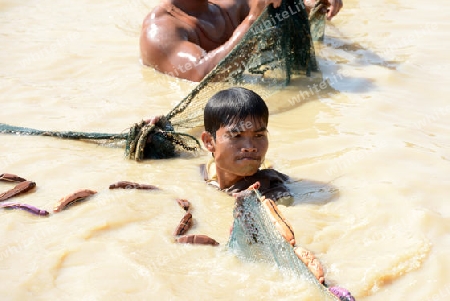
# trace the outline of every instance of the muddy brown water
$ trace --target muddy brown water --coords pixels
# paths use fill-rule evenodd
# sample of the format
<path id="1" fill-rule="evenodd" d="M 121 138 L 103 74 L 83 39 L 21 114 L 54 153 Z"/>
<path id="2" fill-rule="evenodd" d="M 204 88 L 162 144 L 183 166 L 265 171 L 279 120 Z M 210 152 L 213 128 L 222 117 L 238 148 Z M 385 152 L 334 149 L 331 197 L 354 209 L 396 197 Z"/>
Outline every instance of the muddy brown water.
<path id="1" fill-rule="evenodd" d="M 316 47 L 323 78 L 329 81 L 321 86 L 312 78 L 273 95 L 267 100 L 271 109 L 278 112 L 269 118 L 270 148 L 267 156 L 276 168 L 297 180 L 290 185 L 296 196 L 294 207 L 280 207 L 294 227 L 298 243 L 315 252 L 326 268 L 326 279 L 349 289 L 358 300 L 450 300 L 450 211 L 449 200 L 450 144 L 449 64 L 448 56 L 449 42 L 448 1 L 368 1 L 346 0 L 344 10 L 327 26 L 324 44 Z M 0 172 L 14 173 L 36 182 L 36 189 L 15 199 L 48 210 L 62 197 L 81 188 L 97 190 L 97 194 L 89 200 L 44 219 L 19 210 L 1 210 L 0 215 L 0 300 L 321 300 L 312 285 L 285 275 L 272 266 L 243 262 L 225 249 L 232 218 L 233 199 L 205 185 L 198 174 L 198 165 L 208 159 L 207 153 L 170 160 L 138 163 L 124 158 L 122 149 L 52 138 L 1 135 L 0 140 Z M 0 4 L 0 122 L 39 129 L 108 132 L 119 133 L 143 118 L 166 113 L 196 85 L 167 77 L 142 66 L 139 60 L 138 38 L 141 21 L 157 1 L 24 1 L 2 0 Z M 191 233 L 206 234 L 221 242 L 221 247 L 187 246 L 174 244 L 172 233 L 184 213 L 174 201 L 178 196 L 192 201 L 195 225 Z M 108 185 L 121 180 L 157 185 L 161 191 L 109 190 Z M 11 188 L 11 183 L 0 183 L 0 192 Z"/>

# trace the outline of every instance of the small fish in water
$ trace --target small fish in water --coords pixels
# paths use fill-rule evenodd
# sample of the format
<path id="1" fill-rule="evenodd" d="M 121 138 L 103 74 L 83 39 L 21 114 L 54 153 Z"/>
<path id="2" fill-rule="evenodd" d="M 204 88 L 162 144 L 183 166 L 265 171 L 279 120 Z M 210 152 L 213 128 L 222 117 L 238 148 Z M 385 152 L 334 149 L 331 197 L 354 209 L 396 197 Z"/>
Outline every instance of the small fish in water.
<path id="1" fill-rule="evenodd" d="M 49 214 L 49 212 L 45 210 L 40 209 L 31 205 L 18 203 L 16 202 L 6 202 L 0 204 L 0 208 L 11 209 L 20 209 L 25 210 L 36 215 L 43 216 L 48 216 Z"/>
<path id="2" fill-rule="evenodd" d="M 119 188 L 126 189 L 145 189 L 147 190 L 158 189 L 156 186 L 147 184 L 142 184 L 126 181 L 119 181 L 119 182 L 112 184 L 109 187 L 109 189 L 115 189 Z"/>
<path id="3" fill-rule="evenodd" d="M 32 189 L 36 186 L 36 183 L 31 181 L 23 181 L 18 184 L 13 188 L 5 192 L 0 194 L 0 201 L 4 201 L 21 193 L 28 191 Z"/>
<path id="4" fill-rule="evenodd" d="M 98 192 L 87 189 L 83 189 L 75 192 L 65 197 L 64 197 L 55 205 L 53 210 L 55 213 L 60 211 L 64 209 L 68 206 L 74 203 L 90 196 L 97 193 Z"/>
<path id="5" fill-rule="evenodd" d="M 2 173 L 4 174 L 0 174 L 0 180 L 4 181 L 13 182 L 23 182 L 27 180 L 16 175 L 7 173 Z"/>
<path id="6" fill-rule="evenodd" d="M 330 292 L 334 294 L 336 296 L 342 301 L 355 301 L 355 299 L 347 289 L 340 287 L 337 286 L 329 288 Z"/>

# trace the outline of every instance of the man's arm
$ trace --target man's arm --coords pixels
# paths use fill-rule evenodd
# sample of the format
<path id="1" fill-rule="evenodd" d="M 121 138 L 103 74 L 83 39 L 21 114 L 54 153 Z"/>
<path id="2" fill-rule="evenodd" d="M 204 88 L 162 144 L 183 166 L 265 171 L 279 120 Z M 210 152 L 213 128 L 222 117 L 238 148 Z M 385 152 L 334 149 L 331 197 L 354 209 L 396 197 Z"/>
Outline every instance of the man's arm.
<path id="1" fill-rule="evenodd" d="M 231 37 L 226 43 L 211 51 L 207 52 L 198 45 L 188 40 L 185 34 L 169 34 L 165 29 L 151 39 L 146 39 L 140 42 L 146 43 L 146 49 L 147 55 L 143 54 L 146 58 L 144 64 L 149 65 L 162 72 L 177 77 L 187 79 L 193 81 L 201 81 L 240 41 L 253 23 L 253 22 L 248 16 L 236 29 Z"/>
<path id="2" fill-rule="evenodd" d="M 200 81 L 239 43 L 254 22 L 261 14 L 268 5 L 273 4 L 276 8 L 281 4 L 281 0 L 245 0 L 249 2 L 249 13 L 234 31 L 232 36 L 226 43 L 211 51 L 207 52 L 198 45 L 188 40 L 187 32 L 175 27 L 169 17 L 162 17 L 149 26 L 143 26 L 144 31 L 141 35 L 141 48 L 143 63 L 149 65 L 162 72 L 181 78 L 187 79 L 193 81 Z"/>

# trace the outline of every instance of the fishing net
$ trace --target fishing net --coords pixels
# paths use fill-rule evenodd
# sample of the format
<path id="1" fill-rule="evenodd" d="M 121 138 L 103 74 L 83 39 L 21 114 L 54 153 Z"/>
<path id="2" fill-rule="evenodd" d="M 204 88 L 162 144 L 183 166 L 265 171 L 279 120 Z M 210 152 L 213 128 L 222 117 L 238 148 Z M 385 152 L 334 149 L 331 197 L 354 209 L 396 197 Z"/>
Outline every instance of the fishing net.
<path id="1" fill-rule="evenodd" d="M 280 234 L 270 219 L 267 212 L 262 206 L 260 201 L 261 197 L 257 189 L 249 191 L 245 191 L 244 195 L 237 198 L 235 208 L 233 213 L 234 217 L 233 229 L 228 242 L 228 248 L 240 258 L 247 261 L 270 263 L 276 265 L 285 273 L 311 283 L 313 288 L 318 290 L 318 294 L 322 296 L 321 300 L 339 300 L 336 296 L 331 293 L 325 286 L 321 284 L 305 265 L 295 254 L 293 248 Z"/>
<path id="2" fill-rule="evenodd" d="M 241 85 L 253 90 L 264 98 L 269 96 L 288 84 L 294 76 L 309 76 L 312 71 L 318 70 L 310 28 L 309 20 L 302 0 L 284 0 L 279 8 L 269 6 L 255 22 L 239 44 L 177 105 L 165 116 L 153 125 L 142 121 L 133 125 L 128 132 L 119 134 L 45 131 L 11 126 L 4 124 L 0 124 L 0 133 L 12 133 L 16 134 L 50 136 L 72 139 L 94 140 L 100 143 L 107 141 L 126 141 L 125 152 L 130 159 L 140 160 L 148 158 L 169 158 L 175 156 L 180 150 L 195 151 L 200 149 L 200 144 L 195 137 L 184 132 L 203 125 L 203 110 L 209 98 L 220 90 L 234 86 Z M 323 36 L 324 20 L 324 15 L 313 13 L 311 21 L 323 26 L 312 26 L 316 32 L 313 36 Z"/>
<path id="3" fill-rule="evenodd" d="M 326 18 L 326 6 L 325 4 L 318 1 L 314 7 L 311 10 L 309 14 L 310 28 L 311 33 L 313 41 L 323 41 L 325 32 Z"/>

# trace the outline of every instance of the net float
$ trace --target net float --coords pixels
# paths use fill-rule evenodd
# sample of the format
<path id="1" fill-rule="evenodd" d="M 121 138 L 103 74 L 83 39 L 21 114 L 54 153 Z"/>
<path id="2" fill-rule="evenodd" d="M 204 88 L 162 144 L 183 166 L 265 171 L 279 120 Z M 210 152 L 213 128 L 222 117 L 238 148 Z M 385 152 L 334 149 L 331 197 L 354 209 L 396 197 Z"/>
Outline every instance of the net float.
<path id="1" fill-rule="evenodd" d="M 4 173 L 2 174 L 0 174 L 0 180 L 4 181 L 13 182 L 23 182 L 27 180 L 25 179 L 20 177 L 14 174 Z"/>
<path id="2" fill-rule="evenodd" d="M 179 243 L 198 244 L 202 244 L 207 245 L 217 246 L 220 244 L 215 240 L 206 235 L 185 235 L 178 237 L 175 241 Z"/>
<path id="3" fill-rule="evenodd" d="M 178 204 L 178 205 L 186 211 L 189 211 L 191 205 L 189 201 L 185 199 L 178 199 L 176 200 Z"/>
<path id="4" fill-rule="evenodd" d="M 98 192 L 92 190 L 86 189 L 82 189 L 60 199 L 53 209 L 54 213 L 59 212 L 67 207 L 72 204 L 88 197 L 92 195 L 97 193 Z"/>
<path id="5" fill-rule="evenodd" d="M 126 189 L 142 189 L 147 190 L 158 189 L 156 186 L 148 184 L 141 184 L 133 182 L 127 181 L 119 181 L 119 182 L 109 185 L 109 189 L 115 189 L 119 188 Z"/>
<path id="6" fill-rule="evenodd" d="M 174 233 L 174 235 L 179 236 L 177 235 L 182 235 L 186 234 L 188 230 L 192 227 L 193 223 L 192 214 L 188 212 L 184 216 L 181 220 L 176 229 Z"/>
<path id="7" fill-rule="evenodd" d="M 4 201 L 19 194 L 26 192 L 32 189 L 36 186 L 36 183 L 31 181 L 23 181 L 18 184 L 13 188 L 5 192 L 0 194 L 0 201 Z"/>
<path id="8" fill-rule="evenodd" d="M 297 246 L 295 247 L 294 248 L 294 252 L 297 256 L 308 268 L 320 283 L 324 283 L 324 275 L 323 268 L 321 264 L 317 258 L 315 257 L 313 253 L 301 247 Z"/>
<path id="9" fill-rule="evenodd" d="M 14 202 L 6 202 L 0 204 L 0 208 L 11 209 L 21 209 L 27 211 L 36 215 L 43 216 L 48 216 L 49 214 L 49 212 L 45 210 L 43 210 L 31 205 Z"/>

